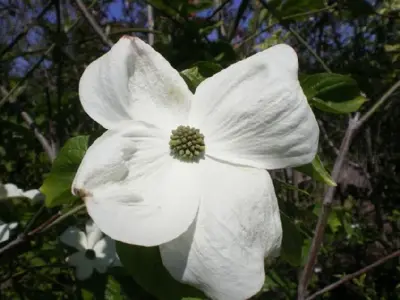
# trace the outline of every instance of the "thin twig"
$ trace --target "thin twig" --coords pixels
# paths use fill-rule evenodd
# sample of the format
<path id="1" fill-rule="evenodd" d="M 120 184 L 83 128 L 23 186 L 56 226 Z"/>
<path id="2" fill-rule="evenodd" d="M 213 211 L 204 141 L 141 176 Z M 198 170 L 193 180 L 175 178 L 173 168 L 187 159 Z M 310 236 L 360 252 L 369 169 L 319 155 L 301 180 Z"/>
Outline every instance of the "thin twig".
<path id="1" fill-rule="evenodd" d="M 9 99 L 19 88 L 30 76 L 40 65 L 43 62 L 47 55 L 49 55 L 54 48 L 56 44 L 52 44 L 41 57 L 30 69 L 21 80 L 17 82 L 13 88 L 1 99 L 0 104 L 0 109 Z"/>
<path id="2" fill-rule="evenodd" d="M 337 3 L 335 3 L 331 5 L 326 7 L 309 11 L 303 13 L 299 13 L 283 17 L 282 16 L 282 20 L 286 20 L 291 19 L 298 17 L 302 17 L 317 14 L 326 11 L 328 11 L 337 6 Z"/>
<path id="3" fill-rule="evenodd" d="M 112 47 L 114 43 L 107 37 L 97 22 L 93 17 L 91 13 L 88 10 L 84 3 L 80 0 L 75 0 L 75 1 L 79 8 L 82 13 L 91 26 L 94 30 L 99 36 L 105 45 Z"/>
<path id="4" fill-rule="evenodd" d="M 288 25 L 286 29 L 292 33 L 307 49 L 316 59 L 320 64 L 326 72 L 330 73 L 332 72 L 322 59 L 312 48 L 297 32 L 290 27 Z"/>
<path id="5" fill-rule="evenodd" d="M 52 163 L 55 160 L 56 154 L 53 149 L 53 148 L 49 142 L 43 135 L 39 130 L 35 123 L 29 115 L 29 114 L 24 111 L 21 111 L 21 115 L 25 122 L 33 131 L 35 136 L 42 146 L 44 150 Z"/>
<path id="6" fill-rule="evenodd" d="M 351 274 L 343 276 L 341 279 L 329 285 L 313 294 L 306 299 L 307 300 L 311 300 L 322 294 L 332 290 L 336 288 L 346 282 L 365 273 L 382 264 L 389 260 L 400 256 L 400 250 L 398 250 L 386 256 L 367 266 Z"/>
<path id="7" fill-rule="evenodd" d="M 62 215 L 61 211 L 59 211 L 54 215 L 52 216 L 47 220 L 31 231 L 26 235 L 30 237 L 40 232 L 45 228 L 48 226 L 52 225 L 56 220 L 62 216 Z"/>
<path id="8" fill-rule="evenodd" d="M 209 21 L 213 19 L 215 15 L 223 9 L 226 4 L 227 4 L 232 0 L 226 0 L 218 6 L 213 12 L 206 20 Z"/>
<path id="9" fill-rule="evenodd" d="M 228 36 L 228 40 L 230 41 L 234 38 L 238 27 L 240 23 L 241 19 L 249 4 L 250 3 L 249 0 L 242 0 L 238 9 L 236 16 L 229 33 Z"/>
<path id="10" fill-rule="evenodd" d="M 326 225 L 331 208 L 331 206 L 336 188 L 335 186 L 330 186 L 325 194 L 322 208 L 315 231 L 315 232 L 304 269 L 301 275 L 298 287 L 298 300 L 302 300 L 306 298 L 307 287 L 312 275 L 312 273 L 317 257 L 317 256 L 322 244 Z M 366 112 L 363 117 L 359 118 L 357 112 L 354 117 L 349 119 L 349 124 L 339 150 L 339 154 L 336 158 L 332 174 L 332 177 L 334 181 L 338 180 L 341 170 L 353 138 L 358 131 L 378 108 L 384 104 L 396 90 L 396 89 L 400 87 L 400 79 L 393 86 L 389 88 L 373 107 Z"/>
<path id="11" fill-rule="evenodd" d="M 28 113 L 22 110 L 20 110 L 20 114 L 22 118 L 28 127 L 31 128 L 36 138 L 42 146 L 44 151 L 45 151 L 49 158 L 51 162 L 53 162 L 56 156 L 50 144 L 50 143 L 39 130 L 35 123 Z M 6 95 L 10 95 L 10 92 L 7 92 L 7 91 L 3 86 L 0 88 L 2 93 Z"/>
<path id="12" fill-rule="evenodd" d="M 28 233 L 33 225 L 41 214 L 42 214 L 46 207 L 43 203 L 42 205 L 39 209 L 33 216 L 29 221 L 25 227 L 23 233 L 24 234 L 28 234 Z"/>
<path id="13" fill-rule="evenodd" d="M 307 287 L 311 277 L 318 253 L 321 247 L 328 217 L 331 210 L 331 203 L 337 186 L 329 186 L 324 198 L 323 205 L 319 216 L 318 221 L 312 241 L 307 260 L 300 278 L 298 289 L 298 300 L 301 300 L 305 299 Z M 354 118 L 350 118 L 348 127 L 342 141 L 338 156 L 335 162 L 332 174 L 332 178 L 335 182 L 337 181 L 346 155 L 347 155 L 358 117 L 358 114 Z"/>
<path id="14" fill-rule="evenodd" d="M 68 217 L 78 212 L 86 207 L 86 205 L 84 204 L 82 204 L 75 207 L 67 212 L 60 215 L 60 217 L 55 219 L 54 222 L 51 223 L 43 227 L 40 232 L 41 233 L 45 232 L 55 225 L 61 222 Z"/>
<path id="15" fill-rule="evenodd" d="M 162 34 L 162 32 L 157 30 L 150 30 L 147 28 L 122 28 L 109 33 L 109 36 L 117 36 L 125 34 L 129 34 L 134 32 L 158 34 Z M 7 58 L 0 61 L 1 62 L 9 61 L 17 58 L 21 56 L 26 56 L 40 54 L 44 52 L 48 49 L 47 47 L 43 47 L 38 49 L 17 53 L 7 57 Z M 78 44 L 82 45 L 84 43 L 89 42 L 95 40 L 99 38 L 98 34 L 91 36 L 84 40 L 74 41 L 64 44 L 66 46 L 74 45 Z"/>
<path id="16" fill-rule="evenodd" d="M 31 231 L 27 234 L 21 233 L 23 234 L 18 235 L 16 239 L 12 241 L 0 249 L 0 257 L 5 253 L 11 249 L 15 247 L 28 241 L 38 234 L 40 234 L 48 230 L 55 225 L 59 223 L 71 215 L 85 208 L 85 204 L 80 204 L 82 205 L 77 206 L 70 210 L 64 213 L 58 212 L 47 220 Z"/>
<path id="17" fill-rule="evenodd" d="M 317 120 L 319 127 L 321 131 L 322 135 L 328 144 L 332 149 L 334 151 L 335 155 L 339 155 L 339 149 L 337 148 L 336 147 L 333 142 L 330 138 L 326 130 L 322 121 L 321 120 Z"/>
<path id="18" fill-rule="evenodd" d="M 358 123 L 358 125 L 359 127 L 363 125 L 371 116 L 374 113 L 383 105 L 386 101 L 400 86 L 400 80 L 398 80 L 379 100 L 361 117 Z"/>
<path id="19" fill-rule="evenodd" d="M 41 57 L 31 68 L 24 76 L 24 77 L 18 81 L 15 85 L 8 93 L 8 94 L 3 97 L 0 101 L 0 109 L 10 98 L 19 88 L 30 76 L 40 65 L 46 57 L 46 56 L 50 54 L 56 45 L 56 43 L 53 43 L 45 52 Z M 79 23 L 80 19 L 79 17 L 69 28 L 65 30 L 66 34 L 72 30 L 78 23 Z"/>
<path id="20" fill-rule="evenodd" d="M 268 26 L 267 27 L 260 30 L 258 30 L 254 33 L 251 34 L 246 37 L 239 43 L 235 45 L 234 46 L 235 49 L 238 49 L 244 45 L 250 40 L 255 38 L 259 35 L 263 33 L 267 32 L 272 28 L 278 24 L 276 23 L 275 23 Z"/>
<path id="21" fill-rule="evenodd" d="M 327 131 L 326 130 L 322 121 L 321 120 L 317 120 L 320 130 L 321 133 L 323 137 L 326 141 L 332 150 L 335 154 L 337 157 L 339 154 L 339 149 L 335 146 L 333 142 L 330 138 Z M 365 168 L 361 165 L 360 164 L 348 159 L 346 159 L 346 163 L 347 163 L 351 166 L 360 170 L 364 173 L 364 175 L 370 178 L 370 175 Z"/>
<path id="22" fill-rule="evenodd" d="M 299 40 L 315 58 L 328 73 L 332 73 L 330 69 L 325 63 L 322 59 L 312 48 L 305 40 L 305 39 L 301 37 L 299 33 L 290 27 L 287 20 L 283 19 L 277 11 L 269 4 L 265 1 L 263 0 L 259 0 L 262 5 L 278 20 L 280 24 L 294 36 Z"/>
<path id="23" fill-rule="evenodd" d="M 41 19 L 43 15 L 47 13 L 47 12 L 51 7 L 53 5 L 53 1 L 49 1 L 48 3 L 37 16 L 33 19 L 34 21 L 24 26 L 24 30 L 15 37 L 5 48 L 1 50 L 0 54 L 0 58 L 1 57 L 10 50 L 28 33 L 29 29 L 31 29 L 34 24 L 34 22 L 36 22 L 40 19 Z"/>
<path id="24" fill-rule="evenodd" d="M 62 45 L 59 41 L 54 51 L 53 60 L 57 62 L 58 61 L 56 72 L 56 93 L 57 113 L 60 115 L 62 111 L 62 107 L 61 102 L 64 89 L 63 86 L 63 75 L 62 77 L 64 62 L 64 54 L 62 49 Z M 47 104 L 49 111 L 49 118 L 48 118 L 50 138 L 50 144 L 52 148 L 55 155 L 57 154 L 58 150 L 58 144 L 59 140 L 58 137 L 58 133 L 60 133 L 60 127 L 58 123 L 53 123 L 52 106 L 47 88 L 46 95 Z M 55 3 L 57 24 L 57 35 L 62 35 L 62 17 L 61 13 L 62 9 L 61 5 L 61 0 L 56 0 L 57 3 Z"/>

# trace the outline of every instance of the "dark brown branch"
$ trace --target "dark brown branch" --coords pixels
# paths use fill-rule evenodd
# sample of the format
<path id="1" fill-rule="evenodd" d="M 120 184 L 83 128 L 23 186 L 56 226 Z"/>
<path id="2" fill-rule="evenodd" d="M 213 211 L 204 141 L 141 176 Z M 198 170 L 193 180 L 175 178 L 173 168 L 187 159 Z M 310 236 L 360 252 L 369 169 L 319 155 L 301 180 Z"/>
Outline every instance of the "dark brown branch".
<path id="1" fill-rule="evenodd" d="M 59 223 L 71 215 L 72 215 L 85 208 L 85 204 L 81 204 L 68 211 L 64 213 L 60 211 L 58 212 L 40 225 L 28 233 L 23 233 L 17 236 L 17 238 L 6 245 L 0 249 L 0 258 L 7 252 L 12 249 L 22 244 L 27 242 L 35 236 L 45 232 L 49 229 L 55 225 Z"/>

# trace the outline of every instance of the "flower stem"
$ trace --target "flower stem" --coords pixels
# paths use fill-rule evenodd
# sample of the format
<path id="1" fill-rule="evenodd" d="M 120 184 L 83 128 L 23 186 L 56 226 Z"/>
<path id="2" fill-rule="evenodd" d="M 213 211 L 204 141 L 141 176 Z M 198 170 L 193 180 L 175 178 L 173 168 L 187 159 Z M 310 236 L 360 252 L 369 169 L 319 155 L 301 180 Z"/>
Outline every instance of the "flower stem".
<path id="1" fill-rule="evenodd" d="M 78 212 L 84 208 L 85 208 L 85 204 L 82 204 L 77 206 L 63 214 L 62 214 L 52 222 L 50 224 L 46 224 L 46 226 L 39 232 L 42 233 L 46 231 L 55 225 L 61 222 L 68 217 Z"/>
<path id="2" fill-rule="evenodd" d="M 68 217 L 83 209 L 85 206 L 85 204 L 81 204 L 66 212 L 65 213 L 59 212 L 51 217 L 43 223 L 28 233 L 22 233 L 15 239 L 0 249 L 0 257 L 6 252 L 28 241 L 36 235 L 42 233 L 46 231 L 55 225 L 59 223 Z"/>

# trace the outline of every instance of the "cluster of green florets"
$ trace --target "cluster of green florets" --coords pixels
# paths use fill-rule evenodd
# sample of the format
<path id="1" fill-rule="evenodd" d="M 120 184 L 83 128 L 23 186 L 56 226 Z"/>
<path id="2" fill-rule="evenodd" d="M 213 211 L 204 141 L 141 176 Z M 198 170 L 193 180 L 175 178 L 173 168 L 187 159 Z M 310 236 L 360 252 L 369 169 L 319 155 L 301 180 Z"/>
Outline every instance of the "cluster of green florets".
<path id="1" fill-rule="evenodd" d="M 199 158 L 204 154 L 205 148 L 204 140 L 204 136 L 199 130 L 192 127 L 186 126 L 180 126 L 173 130 L 170 139 L 169 143 L 172 155 L 180 159 L 187 161 L 192 161 Z"/>

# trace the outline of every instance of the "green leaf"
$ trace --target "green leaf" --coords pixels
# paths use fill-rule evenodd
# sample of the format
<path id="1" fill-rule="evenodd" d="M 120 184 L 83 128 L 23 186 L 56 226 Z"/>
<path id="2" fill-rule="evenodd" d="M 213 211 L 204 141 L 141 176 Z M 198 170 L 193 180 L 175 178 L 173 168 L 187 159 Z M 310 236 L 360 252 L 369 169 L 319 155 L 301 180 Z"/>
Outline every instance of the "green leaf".
<path id="1" fill-rule="evenodd" d="M 297 20 L 304 19 L 309 17 L 309 15 L 302 16 L 302 14 L 308 13 L 311 11 L 320 9 L 325 7 L 324 0 L 269 0 L 269 4 L 278 11 L 280 17 L 284 18 L 291 17 L 290 20 Z M 296 15 L 300 14 L 298 17 Z M 292 18 L 291 16 L 296 16 Z"/>
<path id="2" fill-rule="evenodd" d="M 338 114 L 345 114 L 355 112 L 359 110 L 362 105 L 366 102 L 366 98 L 362 96 L 359 96 L 351 100 L 340 102 L 324 101 L 320 99 L 315 97 L 311 99 L 310 100 L 310 105 L 311 105 L 322 111 Z"/>
<path id="3" fill-rule="evenodd" d="M 300 78 L 300 82 L 304 92 L 306 96 L 309 100 L 315 97 L 320 99 L 324 101 L 341 102 L 351 100 L 361 95 L 357 82 L 352 78 L 348 76 L 340 74 L 330 73 L 316 73 L 318 74 L 306 75 L 302 75 Z"/>
<path id="4" fill-rule="evenodd" d="M 331 113 L 341 114 L 354 112 L 359 110 L 362 105 L 366 102 L 366 98 L 360 95 L 360 90 L 356 81 L 350 77 L 345 75 L 330 73 L 317 73 L 319 74 L 307 75 L 302 75 L 300 78 L 301 85 L 310 105 L 315 107 L 320 110 Z"/>
<path id="5" fill-rule="evenodd" d="M 228 42 L 220 40 L 218 41 L 217 39 L 217 41 L 210 43 L 208 43 L 208 49 L 209 53 L 213 55 L 213 57 L 214 61 L 223 66 L 226 67 L 233 63 L 237 61 L 238 58 L 236 53 L 232 45 Z"/>
<path id="6" fill-rule="evenodd" d="M 301 232 L 290 218 L 285 214 L 281 212 L 281 218 L 283 233 L 282 245 L 281 250 L 281 257 L 291 265 L 294 266 L 299 266 L 301 263 L 303 242 L 304 240 L 303 234 Z"/>
<path id="7" fill-rule="evenodd" d="M 126 299 L 123 294 L 123 291 L 120 284 L 116 279 L 111 276 L 108 276 L 108 280 L 105 289 L 105 300 L 122 300 Z"/>
<path id="8" fill-rule="evenodd" d="M 169 5 L 167 4 L 162 0 L 146 0 L 147 3 L 164 13 L 169 16 L 174 16 L 178 14 L 177 9 L 175 6 L 175 1 L 170 1 Z"/>
<path id="9" fill-rule="evenodd" d="M 188 6 L 186 7 L 187 13 L 192 14 L 208 9 L 212 8 L 213 4 L 213 1 L 211 0 L 202 0 L 200 1 L 193 1 L 193 3 L 183 3 Z"/>
<path id="10" fill-rule="evenodd" d="M 221 21 L 210 23 L 210 25 L 204 25 L 198 29 L 200 35 L 205 36 L 212 33 L 212 31 L 218 28 L 223 24 L 222 19 Z"/>
<path id="11" fill-rule="evenodd" d="M 305 174 L 316 180 L 324 183 L 330 186 L 336 186 L 336 184 L 331 177 L 324 167 L 318 155 L 316 155 L 316 156 L 312 162 L 308 164 L 301 166 L 295 168 L 296 170 Z"/>
<path id="12" fill-rule="evenodd" d="M 371 15 L 375 13 L 374 8 L 368 1 L 364 0 L 356 0 L 358 1 L 350 0 L 342 0 L 344 8 L 346 8 L 350 13 L 349 17 L 356 18 L 363 16 Z"/>
<path id="13" fill-rule="evenodd" d="M 202 81 L 220 71 L 223 68 L 219 65 L 211 62 L 197 62 L 192 68 L 184 70 L 180 73 L 188 85 L 191 91 L 194 92 L 197 87 Z"/>
<path id="14" fill-rule="evenodd" d="M 329 216 L 327 221 L 328 225 L 333 233 L 336 233 L 338 230 L 342 225 L 342 224 L 335 211 L 331 211 L 331 212 Z"/>
<path id="15" fill-rule="evenodd" d="M 78 136 L 72 138 L 67 141 L 55 160 L 52 167 L 51 171 L 45 179 L 43 184 L 39 190 L 46 196 L 45 205 L 51 207 L 58 205 L 70 203 L 78 198 L 74 196 L 70 193 L 72 182 L 82 159 L 88 147 L 89 136 Z"/>
<path id="16" fill-rule="evenodd" d="M 121 242 L 117 242 L 116 245 L 119 257 L 123 265 L 133 277 L 136 282 L 140 285 L 148 292 L 161 300 L 178 300 L 184 298 L 196 297 L 205 298 L 205 297 L 201 292 L 190 286 L 180 283 L 173 278 L 163 266 L 159 251 L 159 247 L 145 247 L 125 244 Z"/>

